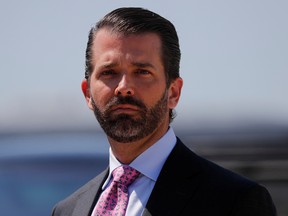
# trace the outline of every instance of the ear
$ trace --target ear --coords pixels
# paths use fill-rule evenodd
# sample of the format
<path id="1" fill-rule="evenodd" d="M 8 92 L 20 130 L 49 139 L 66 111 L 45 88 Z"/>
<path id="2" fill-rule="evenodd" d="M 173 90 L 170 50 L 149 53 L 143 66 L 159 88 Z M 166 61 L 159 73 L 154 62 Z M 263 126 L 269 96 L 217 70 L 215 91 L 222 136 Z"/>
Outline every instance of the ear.
<path id="1" fill-rule="evenodd" d="M 180 98 L 182 88 L 183 84 L 183 82 L 182 78 L 179 77 L 177 78 L 171 82 L 170 86 L 168 90 L 168 105 L 169 109 L 174 109 L 177 105 Z"/>
<path id="2" fill-rule="evenodd" d="M 89 108 L 89 109 L 93 110 L 92 102 L 91 98 L 89 85 L 87 80 L 85 79 L 84 79 L 81 84 L 81 88 L 85 98 L 88 106 Z"/>

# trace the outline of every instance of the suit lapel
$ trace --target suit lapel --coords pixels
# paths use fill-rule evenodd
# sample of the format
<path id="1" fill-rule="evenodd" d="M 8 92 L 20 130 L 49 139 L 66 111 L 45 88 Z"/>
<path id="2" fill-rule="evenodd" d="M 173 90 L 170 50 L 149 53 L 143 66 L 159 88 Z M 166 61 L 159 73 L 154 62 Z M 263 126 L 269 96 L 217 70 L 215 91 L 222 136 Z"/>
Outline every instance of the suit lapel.
<path id="1" fill-rule="evenodd" d="M 194 154 L 179 140 L 171 153 L 167 159 L 162 169 L 149 199 L 146 207 L 143 213 L 143 216 L 156 215 L 174 216 L 179 214 L 193 194 L 196 189 L 198 184 L 200 183 L 200 179 L 196 177 L 199 172 L 196 165 L 192 170 L 194 171 L 187 173 L 186 167 L 194 163 L 191 163 Z"/>
<path id="2" fill-rule="evenodd" d="M 85 216 L 90 216 L 93 210 L 95 203 L 98 198 L 98 197 L 101 192 L 101 188 L 104 182 L 108 175 L 108 169 L 107 169 L 91 181 L 90 185 L 87 190 L 80 194 L 79 196 L 73 212 L 71 216 L 80 216 L 78 215 Z"/>
<path id="3" fill-rule="evenodd" d="M 199 173 L 195 154 L 188 149 L 179 139 L 176 145 L 167 159 L 162 169 L 142 215 L 145 216 L 157 215 L 174 216 L 178 215 L 193 195 L 197 187 L 201 180 L 201 178 L 196 178 Z M 91 181 L 85 191 L 79 195 L 73 212 L 71 216 L 90 216 L 93 210 L 95 203 L 101 192 L 101 188 L 108 174 L 108 169 L 107 169 Z M 187 164 L 192 172 L 187 173 Z M 191 165 L 193 166 L 191 170 Z"/>

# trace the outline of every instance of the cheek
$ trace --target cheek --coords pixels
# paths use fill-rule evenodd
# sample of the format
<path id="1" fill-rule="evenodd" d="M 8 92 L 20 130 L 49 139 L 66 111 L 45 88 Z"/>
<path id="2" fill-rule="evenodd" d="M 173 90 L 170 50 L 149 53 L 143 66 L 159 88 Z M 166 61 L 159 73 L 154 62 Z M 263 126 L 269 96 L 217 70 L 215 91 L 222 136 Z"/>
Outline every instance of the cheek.
<path id="1" fill-rule="evenodd" d="M 100 109 L 105 107 L 105 106 L 113 96 L 113 92 L 109 87 L 105 86 L 96 86 L 98 87 L 91 88 L 91 96 L 93 99 L 95 103 Z"/>
<path id="2" fill-rule="evenodd" d="M 167 99 L 168 95 L 167 95 L 168 93 L 165 88 L 160 88 L 160 87 L 156 89 L 153 90 L 155 91 L 147 92 L 145 99 L 146 97 L 145 103 L 147 107 L 148 105 L 148 108 L 152 108 L 154 106 L 158 103 L 159 103 L 160 100 L 165 100 L 166 97 L 167 101 L 167 110 L 169 107 L 168 108 L 169 104 L 169 99 Z"/>

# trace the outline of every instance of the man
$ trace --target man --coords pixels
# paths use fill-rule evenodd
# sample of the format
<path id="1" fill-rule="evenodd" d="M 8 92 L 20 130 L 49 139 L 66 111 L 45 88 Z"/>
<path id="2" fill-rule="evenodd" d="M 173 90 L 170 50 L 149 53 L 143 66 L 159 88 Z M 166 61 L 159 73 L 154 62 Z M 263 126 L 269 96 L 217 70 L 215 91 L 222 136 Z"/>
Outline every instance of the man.
<path id="1" fill-rule="evenodd" d="M 163 215 L 222 216 L 271 216 L 276 215 L 274 206 L 270 196 L 265 188 L 255 183 L 216 165 L 196 155 L 190 150 L 177 138 L 169 125 L 173 118 L 173 110 L 176 106 L 180 97 L 183 82 L 179 75 L 180 52 L 178 38 L 175 28 L 170 22 L 157 14 L 141 8 L 119 8 L 109 13 L 90 30 L 86 53 L 86 68 L 85 79 L 82 83 L 82 90 L 86 99 L 88 106 L 93 112 L 107 136 L 110 146 L 110 157 L 109 166 L 106 170 L 56 206 L 53 211 L 54 216 L 126 215 L 133 216 Z"/>

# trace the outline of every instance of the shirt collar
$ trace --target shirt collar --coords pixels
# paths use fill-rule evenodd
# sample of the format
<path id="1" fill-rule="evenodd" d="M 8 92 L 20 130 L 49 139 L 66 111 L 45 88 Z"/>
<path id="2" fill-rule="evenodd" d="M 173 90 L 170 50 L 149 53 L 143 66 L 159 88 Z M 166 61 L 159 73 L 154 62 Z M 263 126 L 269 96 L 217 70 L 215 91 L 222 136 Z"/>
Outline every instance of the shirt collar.
<path id="1" fill-rule="evenodd" d="M 156 181 L 163 166 L 167 158 L 174 147 L 177 141 L 176 136 L 172 128 L 170 127 L 164 136 L 160 138 L 157 142 L 147 149 L 133 161 L 129 165 L 140 172 L 141 174 L 154 181 Z M 113 170 L 122 165 L 116 158 L 112 151 L 109 147 L 109 175 L 104 183 L 102 188 L 106 187 L 110 180 Z"/>
<path id="2" fill-rule="evenodd" d="M 163 166 L 167 158 L 172 150 L 176 144 L 177 139 L 173 130 L 171 126 L 164 136 L 163 136 L 154 144 L 146 150 L 133 161 L 129 165 L 140 172 L 141 174 L 154 181 L 156 181 Z M 110 147 L 109 152 L 109 175 L 104 184 L 102 188 L 105 188 L 109 181 L 113 170 L 122 165 L 116 158 Z"/>

